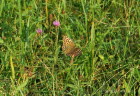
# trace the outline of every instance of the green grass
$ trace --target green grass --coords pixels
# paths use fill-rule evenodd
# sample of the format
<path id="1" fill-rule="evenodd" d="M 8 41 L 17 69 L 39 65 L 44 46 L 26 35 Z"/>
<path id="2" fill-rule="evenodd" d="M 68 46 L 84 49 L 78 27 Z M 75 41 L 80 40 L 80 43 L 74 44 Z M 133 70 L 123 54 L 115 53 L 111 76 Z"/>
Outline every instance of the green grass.
<path id="1" fill-rule="evenodd" d="M 0 96 L 102 96 L 100 95 L 109 96 L 136 96 L 140 95 L 140 25 L 140 0 L 1 0 L 0 3 L 0 73 Z M 70 63 L 71 58 L 62 52 L 62 35 L 66 35 L 72 39 L 78 47 L 82 50 L 82 54 L 74 58 L 74 61 L 72 65 Z M 56 27 L 51 23 L 55 20 L 59 20 L 62 25 L 58 27 Z M 42 35 L 39 35 L 35 32 L 38 28 L 43 30 Z"/>

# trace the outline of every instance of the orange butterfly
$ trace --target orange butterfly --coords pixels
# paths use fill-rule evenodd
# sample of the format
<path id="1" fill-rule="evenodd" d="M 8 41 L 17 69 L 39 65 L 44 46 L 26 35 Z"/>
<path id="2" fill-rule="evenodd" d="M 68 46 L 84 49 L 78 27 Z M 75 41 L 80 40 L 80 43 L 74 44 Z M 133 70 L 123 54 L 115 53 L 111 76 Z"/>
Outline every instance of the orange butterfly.
<path id="1" fill-rule="evenodd" d="M 73 63 L 73 59 L 76 55 L 77 56 L 81 54 L 81 49 L 77 47 L 76 46 L 72 40 L 66 36 L 63 36 L 63 40 L 62 51 L 67 55 L 72 57 L 71 63 L 72 61 Z"/>

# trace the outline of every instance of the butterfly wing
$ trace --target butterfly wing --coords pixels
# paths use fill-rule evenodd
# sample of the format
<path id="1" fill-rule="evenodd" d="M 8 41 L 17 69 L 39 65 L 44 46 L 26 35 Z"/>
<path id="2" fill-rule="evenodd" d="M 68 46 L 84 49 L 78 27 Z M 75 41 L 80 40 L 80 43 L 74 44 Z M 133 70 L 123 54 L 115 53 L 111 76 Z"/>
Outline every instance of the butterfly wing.
<path id="1" fill-rule="evenodd" d="M 70 52 L 75 46 L 74 42 L 69 38 L 67 36 L 63 36 L 63 44 L 62 49 L 65 54 L 71 53 Z"/>
<path id="2" fill-rule="evenodd" d="M 79 48 L 74 48 L 71 52 L 66 55 L 73 57 L 77 56 L 81 54 L 81 49 Z"/>
<path id="3" fill-rule="evenodd" d="M 74 57 L 79 55 L 81 52 L 81 51 L 78 47 L 77 49 L 74 43 L 71 39 L 66 36 L 63 36 L 63 44 L 62 49 L 65 54 L 72 57 L 73 55 Z"/>

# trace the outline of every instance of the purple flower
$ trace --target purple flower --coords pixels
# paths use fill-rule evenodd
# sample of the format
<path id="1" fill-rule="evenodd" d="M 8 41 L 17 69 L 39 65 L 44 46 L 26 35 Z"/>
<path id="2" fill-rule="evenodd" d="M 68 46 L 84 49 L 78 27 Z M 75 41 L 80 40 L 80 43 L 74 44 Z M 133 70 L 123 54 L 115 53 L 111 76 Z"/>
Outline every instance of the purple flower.
<path id="1" fill-rule="evenodd" d="M 35 31 L 39 34 L 41 34 L 43 32 L 42 29 L 38 29 Z"/>
<path id="2" fill-rule="evenodd" d="M 60 22 L 56 20 L 54 22 L 53 20 L 53 25 L 56 26 L 60 26 Z"/>

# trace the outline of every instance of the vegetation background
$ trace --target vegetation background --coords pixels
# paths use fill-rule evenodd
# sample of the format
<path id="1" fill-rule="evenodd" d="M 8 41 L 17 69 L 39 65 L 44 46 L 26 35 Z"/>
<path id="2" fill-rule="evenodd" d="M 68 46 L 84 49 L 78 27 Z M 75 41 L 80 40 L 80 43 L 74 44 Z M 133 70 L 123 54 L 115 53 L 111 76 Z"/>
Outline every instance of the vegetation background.
<path id="1" fill-rule="evenodd" d="M 109 96 L 136 96 L 140 95 L 140 48 L 140 0 L 0 0 L 0 70 L 0 96 L 102 96 L 100 95 Z M 72 65 L 70 63 L 71 58 L 63 53 L 61 48 L 62 44 L 62 35 L 66 35 L 73 40 L 78 47 L 82 50 L 82 54 L 76 57 Z M 61 25 L 57 27 L 54 26 L 52 22 L 56 20 L 59 21 Z M 43 30 L 42 34 L 38 34 L 35 30 L 41 29 Z"/>

